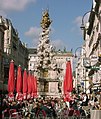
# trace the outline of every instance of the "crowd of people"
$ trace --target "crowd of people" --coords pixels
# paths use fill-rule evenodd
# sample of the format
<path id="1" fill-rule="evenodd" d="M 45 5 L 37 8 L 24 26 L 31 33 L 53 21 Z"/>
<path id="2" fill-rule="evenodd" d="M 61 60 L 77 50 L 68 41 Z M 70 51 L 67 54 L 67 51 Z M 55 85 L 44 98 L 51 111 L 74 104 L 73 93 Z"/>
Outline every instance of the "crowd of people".
<path id="1" fill-rule="evenodd" d="M 52 119 L 67 119 L 67 118 L 72 116 L 76 118 L 76 119 L 81 117 L 79 116 L 81 116 L 85 117 L 90 118 L 90 110 L 101 110 L 101 91 L 99 95 L 94 94 L 79 93 L 81 94 L 71 94 L 71 100 L 69 102 L 65 100 L 63 96 L 57 97 L 40 97 L 32 99 L 19 101 L 15 99 L 13 101 L 9 101 L 8 99 L 8 95 L 5 95 L 2 101 L 2 118 L 4 119 L 8 118 L 7 119 L 11 117 L 12 119 L 12 116 L 18 119 Z"/>

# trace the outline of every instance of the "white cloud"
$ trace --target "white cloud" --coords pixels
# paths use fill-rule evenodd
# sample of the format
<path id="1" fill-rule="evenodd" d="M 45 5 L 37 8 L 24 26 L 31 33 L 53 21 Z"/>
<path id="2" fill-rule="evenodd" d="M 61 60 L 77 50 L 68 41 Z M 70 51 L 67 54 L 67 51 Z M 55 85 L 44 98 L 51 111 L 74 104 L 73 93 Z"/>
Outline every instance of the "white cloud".
<path id="1" fill-rule="evenodd" d="M 88 22 L 90 13 L 85 14 L 84 16 L 80 16 L 76 17 L 74 21 L 73 22 L 73 27 L 71 28 L 71 32 L 75 32 L 80 35 L 82 34 L 80 27 L 81 27 L 82 21 L 82 19 L 85 26 L 87 22 Z"/>
<path id="2" fill-rule="evenodd" d="M 58 51 L 58 49 L 62 49 L 66 46 L 63 42 L 62 40 L 58 39 L 57 40 L 53 40 L 52 43 L 53 47 L 55 47 Z"/>
<path id="3" fill-rule="evenodd" d="M 30 27 L 30 28 L 26 33 L 25 31 L 25 35 L 31 39 L 32 39 L 33 46 L 36 46 L 38 43 L 39 39 L 39 35 L 41 31 L 41 28 L 35 27 Z"/>
<path id="4" fill-rule="evenodd" d="M 76 17 L 74 21 L 73 20 L 74 25 L 75 23 L 77 27 L 80 27 L 82 23 L 82 19 L 84 23 L 84 26 L 86 22 L 87 23 L 88 22 L 90 13 L 85 14 L 84 16 L 80 16 Z"/>
<path id="5" fill-rule="evenodd" d="M 19 11 L 24 9 L 29 3 L 37 1 L 35 0 L 0 0 L 0 6 L 1 10 L 5 11 L 12 10 Z"/>
<path id="6" fill-rule="evenodd" d="M 32 40 L 32 46 L 36 46 L 35 47 L 37 46 L 39 42 L 39 37 L 41 36 L 39 36 L 42 31 L 41 28 L 37 27 L 30 27 L 28 31 L 26 33 L 25 31 L 25 36 L 30 37 L 28 38 Z M 63 40 L 58 39 L 56 40 L 52 40 L 51 43 L 53 46 L 54 47 L 57 49 L 63 49 L 66 45 L 61 41 Z"/>
<path id="7" fill-rule="evenodd" d="M 82 22 L 82 18 L 83 17 L 79 16 L 75 18 L 74 23 L 75 25 L 76 23 L 76 26 L 80 27 L 80 26 Z"/>
<path id="8" fill-rule="evenodd" d="M 36 39 L 39 34 L 41 30 L 41 28 L 35 27 L 30 27 L 30 29 L 24 34 L 27 36 L 32 37 L 36 37 Z"/>
<path id="9" fill-rule="evenodd" d="M 67 47 L 65 43 L 64 44 L 63 40 L 59 39 L 53 40 L 51 40 L 51 37 L 50 39 L 51 41 L 50 41 L 52 45 L 52 46 L 56 48 L 56 50 L 61 49 L 61 50 L 65 47 Z M 51 29 L 50 36 L 54 34 L 55 34 L 55 30 L 52 26 L 50 29 Z"/>
<path id="10" fill-rule="evenodd" d="M 73 27 L 71 28 L 71 32 L 73 32 L 74 34 L 74 32 L 81 35 L 81 32 L 80 27 L 82 22 L 82 18 L 83 17 L 79 16 L 75 18 L 73 22 Z"/>

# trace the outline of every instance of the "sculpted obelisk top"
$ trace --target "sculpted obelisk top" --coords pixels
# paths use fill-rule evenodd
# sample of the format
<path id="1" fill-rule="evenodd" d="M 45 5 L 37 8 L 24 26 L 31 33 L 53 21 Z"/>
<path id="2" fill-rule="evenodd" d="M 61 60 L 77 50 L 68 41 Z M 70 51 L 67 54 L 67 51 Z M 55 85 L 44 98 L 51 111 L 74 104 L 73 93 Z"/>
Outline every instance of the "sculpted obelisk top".
<path id="1" fill-rule="evenodd" d="M 40 23 L 42 28 L 44 29 L 48 29 L 52 21 L 51 19 L 50 21 L 48 10 L 44 11 L 42 18 L 41 23 Z"/>

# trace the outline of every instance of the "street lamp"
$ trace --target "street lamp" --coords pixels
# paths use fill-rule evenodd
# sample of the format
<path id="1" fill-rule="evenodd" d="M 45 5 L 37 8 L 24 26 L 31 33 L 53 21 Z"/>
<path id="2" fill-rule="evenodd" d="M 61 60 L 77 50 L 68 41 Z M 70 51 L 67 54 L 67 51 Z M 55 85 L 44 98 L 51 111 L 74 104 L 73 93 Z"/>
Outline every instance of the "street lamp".
<path id="1" fill-rule="evenodd" d="M 81 58 L 78 59 L 78 61 L 79 63 L 78 64 L 80 64 L 79 60 L 81 59 L 81 66 L 79 65 L 77 68 L 78 68 L 79 71 L 79 68 L 82 68 L 81 71 L 84 71 L 84 72 L 82 72 L 82 75 L 84 74 L 84 76 L 82 76 L 85 79 L 83 81 L 84 81 L 84 91 L 86 92 L 86 69 L 84 64 L 84 61 L 85 63 L 87 62 L 85 62 L 86 60 L 88 58 L 86 57 L 86 51 L 84 47 L 79 47 L 75 50 L 75 58 L 79 57 L 77 56 L 77 50 L 81 49 L 82 53 L 80 54 Z M 80 72 L 77 71 L 77 75 L 79 73 L 80 76 Z M 77 80 L 78 80 L 78 76 L 77 76 Z M 85 52 L 82 51 L 84 50 Z M 78 83 L 78 81 L 77 82 Z M 80 67 L 79 67 L 80 66 Z"/>
<path id="2" fill-rule="evenodd" d="M 79 57 L 77 55 L 77 51 L 80 49 L 85 51 L 84 55 L 86 56 L 86 51 L 84 47 L 78 47 L 77 49 L 76 47 L 75 53 L 74 57 L 75 55 L 75 58 Z"/>
<path id="3" fill-rule="evenodd" d="M 91 11 L 89 11 L 84 14 L 82 18 L 82 23 L 80 28 L 81 28 L 81 30 L 83 30 L 84 31 L 84 39 L 85 39 L 85 34 L 87 29 L 84 21 L 85 16 L 87 15 L 88 13 L 92 13 L 90 14 L 91 15 L 95 16 L 96 15 L 96 17 L 97 17 L 98 21 L 100 23 L 99 25 L 100 25 L 100 28 L 101 28 L 101 11 L 100 12 L 96 12 L 95 9 L 93 9 Z M 85 67 L 85 72 L 88 67 L 88 69 L 92 69 L 93 68 L 93 66 L 91 66 L 91 61 L 90 61 L 90 58 L 87 58 L 86 55 L 85 58 L 83 59 L 83 65 Z M 98 46 L 99 42 L 97 42 L 93 44 L 93 50 L 92 51 Z M 100 59 L 101 59 L 100 56 L 97 57 L 99 58 L 98 60 L 100 62 Z M 94 67 L 95 68 L 95 67 Z M 86 78 L 85 78 L 86 79 Z"/>
<path id="4" fill-rule="evenodd" d="M 96 15 L 97 18 L 100 24 L 100 30 L 101 28 L 101 9 L 100 12 L 96 12 L 94 8 L 92 10 L 88 11 L 82 16 L 82 20 L 81 27 L 80 26 L 81 30 L 84 30 L 84 38 L 85 36 L 86 26 L 84 22 L 84 20 L 85 16 L 89 13 L 91 13 L 91 15 Z M 94 43 L 92 47 L 93 47 L 92 51 L 97 48 L 98 44 L 99 46 L 99 41 L 101 40 L 99 40 L 95 43 Z M 98 57 L 99 64 L 101 61 L 101 54 L 99 52 Z M 100 34 L 99 32 L 98 37 L 101 38 L 101 33 Z M 99 3 L 101 3 L 101 0 L 100 1 Z"/>
<path id="5" fill-rule="evenodd" d="M 92 10 L 87 12 L 83 15 L 82 19 L 81 28 L 80 26 L 81 30 L 85 30 L 84 17 L 89 13 L 94 13 L 97 17 L 100 22 L 101 18 L 100 14 L 101 14 L 101 13 L 99 13 L 95 12 L 94 9 Z"/>
<path id="6" fill-rule="evenodd" d="M 83 15 L 82 20 L 81 27 L 80 25 L 81 30 L 85 30 L 84 18 L 87 14 L 91 12 L 92 11 L 89 11 L 87 12 Z"/>
<path id="7" fill-rule="evenodd" d="M 84 50 L 85 52 L 84 54 L 83 52 L 81 56 L 80 54 L 81 57 L 84 56 L 83 59 L 83 66 L 87 68 L 91 66 L 90 58 L 86 57 L 86 52 L 85 48 L 83 47 L 78 47 L 75 51 L 75 58 L 77 58 L 78 57 L 76 52 L 77 52 L 78 49 Z"/>

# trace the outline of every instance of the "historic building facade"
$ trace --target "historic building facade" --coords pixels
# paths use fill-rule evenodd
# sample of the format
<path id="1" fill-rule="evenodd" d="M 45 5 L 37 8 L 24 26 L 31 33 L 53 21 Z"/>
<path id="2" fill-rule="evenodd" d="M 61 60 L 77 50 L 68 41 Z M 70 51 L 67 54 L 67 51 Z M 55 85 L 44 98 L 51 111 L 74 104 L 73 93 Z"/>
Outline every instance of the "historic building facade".
<path id="1" fill-rule="evenodd" d="M 28 70 L 30 71 L 31 70 L 33 74 L 34 72 L 35 77 L 37 75 L 36 72 L 37 72 L 36 68 L 37 70 L 36 65 L 38 59 L 37 54 L 37 49 L 35 48 L 28 48 L 28 61 L 29 59 L 28 66 Z"/>
<path id="2" fill-rule="evenodd" d="M 49 77 L 54 80 L 55 79 L 57 80 L 57 84 L 56 85 L 56 81 L 52 86 L 51 88 L 51 85 L 47 87 L 50 92 L 50 96 L 55 90 L 56 86 L 57 85 L 58 89 L 57 87 L 58 91 L 57 89 L 58 94 L 60 94 L 60 96 L 63 92 L 63 82 L 65 74 L 66 68 L 66 64 L 69 59 L 71 62 L 72 70 L 73 72 L 73 56 L 72 52 L 62 51 L 58 50 L 60 51 L 54 51 L 54 58 L 53 56 L 54 60 L 54 64 L 58 64 L 56 66 L 58 72 L 55 72 L 51 70 L 49 73 Z M 28 58 L 29 56 L 28 70 L 32 70 L 31 71 L 35 76 L 37 76 L 37 66 L 36 68 L 38 58 L 37 53 L 37 49 L 33 48 L 29 48 L 28 50 L 29 54 Z M 38 90 L 40 90 L 39 88 L 41 87 L 39 87 Z M 39 85 L 39 82 L 38 83 Z"/>
<path id="3" fill-rule="evenodd" d="M 96 1 L 96 4 L 91 11 L 89 19 L 89 22 L 90 20 L 89 24 L 86 34 L 85 33 L 86 37 L 84 38 L 88 38 L 85 40 L 87 41 L 86 44 L 86 48 L 88 52 L 87 53 L 87 57 L 91 58 L 90 59 L 91 67 L 92 68 L 88 69 L 88 75 L 90 79 L 93 82 L 90 84 L 92 88 L 96 89 L 100 88 L 101 78 L 101 59 L 100 61 L 101 57 L 101 1 Z"/>
<path id="4" fill-rule="evenodd" d="M 0 89 L 4 88 L 3 87 L 4 79 L 4 68 L 3 64 L 4 56 L 3 58 L 4 54 L 4 33 L 7 28 L 6 23 L 5 25 L 5 21 L 1 15 L 0 17 Z"/>
<path id="5" fill-rule="evenodd" d="M 82 49 L 81 58 L 79 58 L 76 69 L 76 75 L 77 79 L 80 79 L 79 81 L 81 85 L 82 82 L 82 84 L 85 88 L 84 87 L 84 91 L 88 91 L 88 92 L 92 90 L 92 91 L 94 90 L 98 90 L 100 88 L 101 82 L 101 1 L 97 1 L 95 0 L 93 6 L 92 4 L 92 8 L 91 11 L 85 13 L 82 19 L 83 22 L 85 15 L 88 15 L 86 14 L 90 13 L 89 19 L 87 23 L 83 24 L 84 25 L 84 29 L 82 26 L 84 32 L 83 36 L 84 40 L 84 44 L 82 45 Z M 80 77 L 83 77 L 81 81 L 81 79 Z M 81 74 L 80 72 L 81 70 Z"/>
<path id="6" fill-rule="evenodd" d="M 4 39 L 4 44 L 3 46 L 2 44 L 3 48 L 4 53 L 3 51 L 4 56 L 3 54 L 3 59 L 2 63 L 4 68 L 3 69 L 2 71 L 4 72 L 4 84 L 3 84 L 5 89 L 7 89 L 7 85 L 9 72 L 9 65 L 11 60 L 14 60 L 15 74 L 17 71 L 18 64 L 19 65 L 21 65 L 23 71 L 24 68 L 28 68 L 28 51 L 26 45 L 27 44 L 22 43 L 19 38 L 17 30 L 16 30 L 12 24 L 12 22 L 8 19 L 4 19 L 5 23 L 5 24 L 7 27 L 7 29 L 5 30 L 3 35 Z"/>

